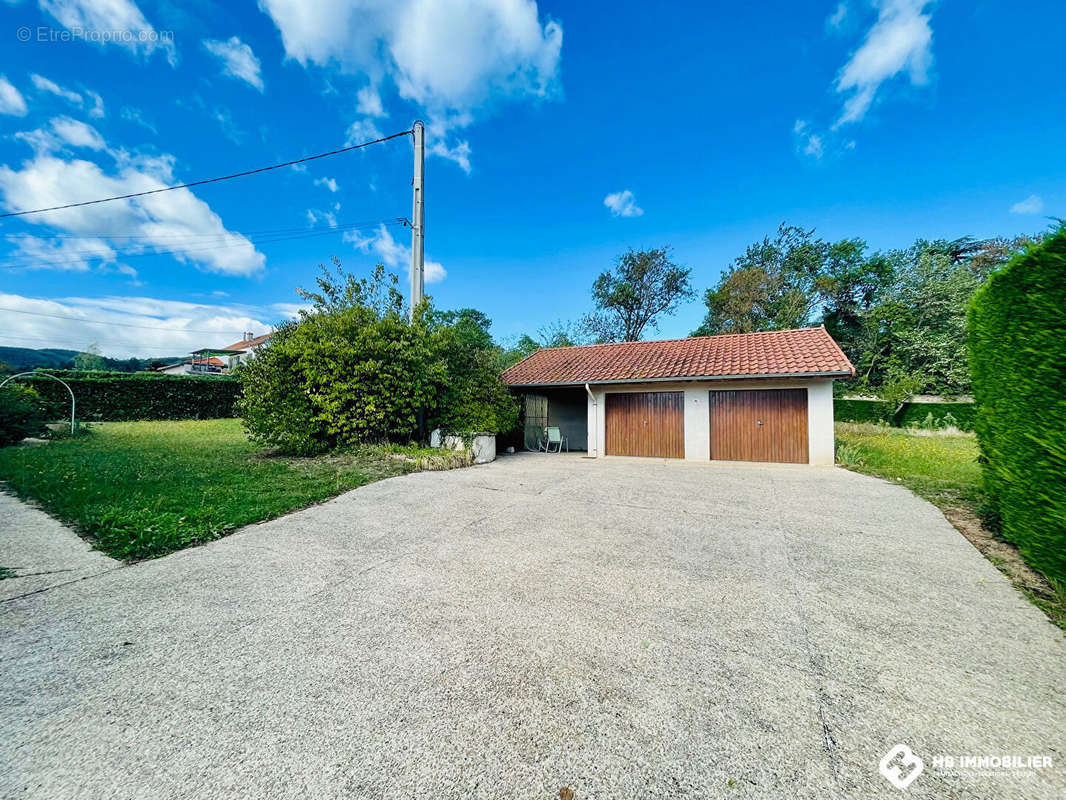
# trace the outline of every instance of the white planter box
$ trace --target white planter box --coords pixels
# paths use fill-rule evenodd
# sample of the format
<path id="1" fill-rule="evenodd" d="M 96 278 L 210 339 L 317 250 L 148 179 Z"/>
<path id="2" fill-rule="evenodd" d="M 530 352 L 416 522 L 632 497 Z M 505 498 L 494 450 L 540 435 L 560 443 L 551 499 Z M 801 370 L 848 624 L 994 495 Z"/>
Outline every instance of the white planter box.
<path id="1" fill-rule="evenodd" d="M 471 448 L 475 464 L 482 464 L 494 461 L 496 457 L 496 438 L 494 434 L 486 433 L 474 433 L 471 440 Z M 452 435 L 442 436 L 440 429 L 436 429 L 431 432 L 430 439 L 430 446 L 434 448 L 444 448 L 462 450 L 466 448 L 466 443 L 462 437 Z"/>

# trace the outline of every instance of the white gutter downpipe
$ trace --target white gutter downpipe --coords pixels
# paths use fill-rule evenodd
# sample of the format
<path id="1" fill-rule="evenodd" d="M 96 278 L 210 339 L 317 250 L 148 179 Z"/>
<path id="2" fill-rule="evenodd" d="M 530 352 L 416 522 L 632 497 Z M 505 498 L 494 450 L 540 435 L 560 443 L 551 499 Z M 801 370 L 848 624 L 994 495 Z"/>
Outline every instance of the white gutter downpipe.
<path id="1" fill-rule="evenodd" d="M 598 457 L 598 453 L 595 444 L 598 431 L 598 423 L 597 402 L 593 393 L 591 392 L 589 384 L 587 382 L 583 385 L 593 406 L 593 424 L 592 429 L 588 431 L 588 438 L 590 454 L 594 458 Z"/>

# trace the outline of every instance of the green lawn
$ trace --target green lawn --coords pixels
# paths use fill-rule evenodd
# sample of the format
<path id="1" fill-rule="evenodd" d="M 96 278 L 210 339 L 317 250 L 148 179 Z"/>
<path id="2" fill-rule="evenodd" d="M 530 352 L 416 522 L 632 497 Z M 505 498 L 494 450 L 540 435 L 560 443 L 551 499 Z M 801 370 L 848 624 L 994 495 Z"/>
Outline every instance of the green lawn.
<path id="1" fill-rule="evenodd" d="M 48 512 L 92 538 L 99 549 L 119 559 L 149 558 L 219 537 L 243 525 L 275 517 L 367 483 L 419 468 L 416 459 L 405 457 L 403 449 L 366 448 L 315 458 L 294 459 L 265 455 L 247 440 L 238 420 L 105 423 L 94 425 L 90 436 L 0 449 L 0 477 L 14 493 L 37 501 Z"/>
<path id="2" fill-rule="evenodd" d="M 976 438 L 972 434 L 914 431 L 870 424 L 837 422 L 836 426 L 837 461 L 848 468 L 900 483 L 938 506 L 968 506 L 975 509 L 980 504 L 982 493 L 981 475 Z"/>

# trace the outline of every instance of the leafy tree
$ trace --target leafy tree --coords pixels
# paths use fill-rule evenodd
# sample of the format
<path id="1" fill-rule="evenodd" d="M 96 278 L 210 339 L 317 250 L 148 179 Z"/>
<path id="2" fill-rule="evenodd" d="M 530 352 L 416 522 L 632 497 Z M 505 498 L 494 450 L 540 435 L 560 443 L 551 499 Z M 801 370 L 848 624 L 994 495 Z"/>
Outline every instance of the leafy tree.
<path id="1" fill-rule="evenodd" d="M 395 274 L 387 272 L 383 265 L 377 264 L 369 277 L 359 278 L 343 270 L 340 260 L 335 255 L 330 259 L 334 269 L 319 264 L 320 274 L 316 279 L 317 291 L 310 291 L 300 288 L 296 289 L 297 294 L 312 305 L 312 312 L 301 311 L 301 314 L 334 312 L 355 308 L 366 308 L 381 316 L 403 312 L 404 300 L 398 288 L 398 278 Z"/>
<path id="2" fill-rule="evenodd" d="M 916 394 L 921 391 L 923 384 L 923 379 L 917 375 L 901 373 L 897 373 L 885 380 L 878 389 L 877 393 L 880 398 L 893 406 L 893 416 L 899 413 L 907 402 Z"/>
<path id="3" fill-rule="evenodd" d="M 979 281 L 983 282 L 995 271 L 1007 265 L 1012 257 L 1032 246 L 1038 245 L 1047 238 L 1047 234 L 1041 233 L 1034 236 L 1024 235 L 1012 237 L 998 237 L 982 241 L 979 248 L 966 262 L 967 267 L 970 271 Z"/>
<path id="4" fill-rule="evenodd" d="M 775 237 L 748 246 L 744 254 L 733 261 L 715 288 L 706 291 L 705 300 L 708 310 L 704 321 L 693 335 L 707 335 L 793 328 L 807 324 L 820 300 L 821 279 L 825 277 L 825 267 L 833 246 L 839 250 L 837 257 L 845 262 L 850 260 L 849 250 L 865 247 L 861 241 L 845 242 L 832 246 L 814 236 L 814 231 L 782 223 Z"/>
<path id="5" fill-rule="evenodd" d="M 969 254 L 982 251 L 969 248 L 961 253 L 958 241 L 919 241 L 911 247 L 875 256 L 890 266 L 891 278 L 880 290 L 874 304 L 863 314 L 862 328 L 855 340 L 860 351 L 855 360 L 857 369 L 870 385 L 876 386 L 908 376 L 917 376 L 926 391 L 956 394 L 968 391 L 970 387 L 969 369 L 965 349 L 967 304 L 981 282 L 969 265 Z"/>
<path id="6" fill-rule="evenodd" d="M 535 337 L 528 334 L 523 334 L 511 345 L 503 349 L 501 353 L 501 364 L 504 369 L 524 359 L 539 349 L 555 347 L 567 347 L 582 344 L 583 337 L 581 331 L 572 323 L 559 320 L 539 328 Z"/>
<path id="7" fill-rule="evenodd" d="M 431 349 L 444 368 L 436 387 L 434 405 L 429 411 L 429 428 L 439 427 L 447 433 L 506 432 L 518 425 L 518 405 L 501 379 L 501 351 L 492 340 L 490 332 L 491 320 L 481 312 L 473 309 L 462 309 L 457 311 L 432 311 L 427 314 Z"/>
<path id="8" fill-rule="evenodd" d="M 240 369 L 244 394 L 237 407 L 252 440 L 296 454 L 308 454 L 362 442 L 412 441 L 426 428 L 439 426 L 452 433 L 507 431 L 517 423 L 517 406 L 500 379 L 499 352 L 489 333 L 490 320 L 477 310 L 435 311 L 427 299 L 415 309 L 414 321 L 408 319 L 395 277 L 379 265 L 367 279 L 345 274 L 335 259 L 333 271 L 323 269 L 316 292 L 300 292 L 312 305 L 299 319 L 281 326 L 266 349 Z"/>
<path id="9" fill-rule="evenodd" d="M 970 390 L 970 376 L 964 348 L 966 305 L 981 282 L 1017 251 L 1041 237 L 980 240 L 967 237 L 952 240 L 918 241 L 911 247 L 866 255 L 865 241 L 855 238 L 829 243 L 815 237 L 812 231 L 783 224 L 775 237 L 749 246 L 705 297 L 709 313 L 695 335 L 793 328 L 820 320 L 855 365 L 860 376 L 858 390 L 909 396 L 922 390 L 956 395 Z"/>
<path id="10" fill-rule="evenodd" d="M 601 273 L 593 283 L 592 296 L 598 312 L 585 317 L 584 327 L 591 337 L 600 342 L 635 341 L 640 339 L 646 327 L 656 328 L 660 316 L 674 314 L 680 302 L 693 294 L 689 279 L 691 270 L 676 264 L 670 259 L 670 247 L 638 251 L 629 249 L 617 259 L 614 268 Z"/>
<path id="11" fill-rule="evenodd" d="M 73 361 L 73 369 L 78 370 L 88 371 L 95 370 L 104 370 L 106 366 L 104 358 L 100 355 L 100 350 L 97 344 L 93 343 L 88 346 L 85 351 L 79 352 L 75 357 Z"/>
<path id="12" fill-rule="evenodd" d="M 862 352 L 863 327 L 866 318 L 892 280 L 894 272 L 891 261 L 879 253 L 869 258 L 865 255 L 866 245 L 862 239 L 847 239 L 830 245 L 823 273 L 818 282 L 818 289 L 822 304 L 822 323 L 852 361 L 857 362 Z"/>

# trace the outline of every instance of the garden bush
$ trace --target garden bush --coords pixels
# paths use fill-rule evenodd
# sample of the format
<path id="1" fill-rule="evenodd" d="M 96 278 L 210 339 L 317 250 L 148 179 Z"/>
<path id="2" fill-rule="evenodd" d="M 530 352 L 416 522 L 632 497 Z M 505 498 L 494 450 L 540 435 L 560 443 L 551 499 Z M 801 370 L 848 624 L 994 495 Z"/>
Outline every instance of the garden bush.
<path id="1" fill-rule="evenodd" d="M 240 378 L 245 389 L 237 408 L 252 439 L 289 453 L 309 455 L 340 446 L 371 443 L 404 443 L 424 439 L 431 428 L 440 427 L 449 433 L 498 432 L 516 424 L 518 408 L 500 379 L 499 353 L 488 334 L 488 320 L 477 311 L 436 312 L 424 301 L 410 323 L 394 278 L 379 267 L 368 280 L 327 272 L 319 280 L 319 293 L 302 292 L 313 308 L 274 335 L 270 348 L 242 368 Z"/>
<path id="2" fill-rule="evenodd" d="M 59 377 L 71 387 L 76 401 L 76 416 L 78 420 L 114 421 L 205 419 L 233 417 L 235 403 L 240 393 L 240 383 L 232 376 L 180 376 L 140 373 L 87 372 L 50 370 L 49 374 Z M 64 386 L 52 379 L 29 377 L 17 379 L 34 387 L 46 401 L 48 416 L 53 419 L 69 418 L 71 397 Z"/>
<path id="3" fill-rule="evenodd" d="M 341 445 L 361 443 L 406 442 L 418 437 L 418 410 L 430 404 L 433 394 L 433 367 L 426 329 L 421 325 L 409 325 L 399 312 L 379 316 L 367 308 L 350 308 L 338 311 L 310 314 L 300 321 L 279 328 L 269 348 L 242 369 L 243 395 L 237 407 L 252 440 L 295 454 L 310 455 Z"/>
<path id="4" fill-rule="evenodd" d="M 505 434 L 518 427 L 518 403 L 501 379 L 503 363 L 501 351 L 493 342 L 489 330 L 491 323 L 486 316 L 472 308 L 457 311 L 431 312 L 427 315 L 433 353 L 443 367 L 443 373 L 438 381 L 428 422 L 430 428 L 440 428 L 446 434 L 465 435 L 478 432 Z"/>
<path id="5" fill-rule="evenodd" d="M 1015 543 L 1027 561 L 1054 581 L 1066 582 L 1066 360 L 1066 227 L 1014 258 L 979 290 L 970 305 L 968 338 L 977 412 L 975 427 L 983 460 L 984 481 L 992 509 L 1001 521 L 1003 537 Z"/>
<path id="6" fill-rule="evenodd" d="M 46 412 L 45 404 L 40 396 L 32 387 L 10 383 L 0 389 L 0 448 L 13 445 L 28 437 L 42 435 L 45 431 Z"/>

